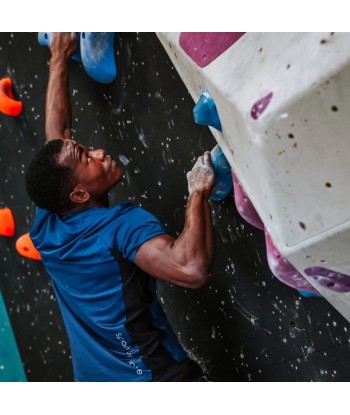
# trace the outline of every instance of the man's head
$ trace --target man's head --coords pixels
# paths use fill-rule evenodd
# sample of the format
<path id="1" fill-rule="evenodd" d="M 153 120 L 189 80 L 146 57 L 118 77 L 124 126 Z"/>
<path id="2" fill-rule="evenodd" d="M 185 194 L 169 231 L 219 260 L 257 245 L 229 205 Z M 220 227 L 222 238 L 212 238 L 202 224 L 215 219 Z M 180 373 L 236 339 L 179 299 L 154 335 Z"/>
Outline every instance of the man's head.
<path id="1" fill-rule="evenodd" d="M 101 149 L 97 150 L 90 150 L 72 140 L 63 140 L 59 139 L 50 141 L 37 154 L 29 166 L 26 175 L 26 189 L 31 200 L 39 207 L 55 212 L 69 211 L 78 208 L 82 209 L 101 204 L 105 204 L 108 199 L 108 191 L 122 178 L 122 172 L 115 161 Z"/>

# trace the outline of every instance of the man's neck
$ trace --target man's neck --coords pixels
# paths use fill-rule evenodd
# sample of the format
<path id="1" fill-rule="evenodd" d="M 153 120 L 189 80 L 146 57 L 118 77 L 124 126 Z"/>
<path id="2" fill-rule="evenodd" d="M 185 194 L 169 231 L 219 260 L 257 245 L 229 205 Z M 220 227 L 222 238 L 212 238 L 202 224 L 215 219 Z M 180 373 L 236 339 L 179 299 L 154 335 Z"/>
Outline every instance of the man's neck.
<path id="1" fill-rule="evenodd" d="M 108 195 L 102 200 L 96 201 L 91 199 L 88 201 L 84 203 L 72 205 L 68 207 L 63 209 L 59 212 L 60 216 L 64 216 L 68 214 L 81 212 L 91 208 L 94 207 L 109 207 L 109 202 Z"/>

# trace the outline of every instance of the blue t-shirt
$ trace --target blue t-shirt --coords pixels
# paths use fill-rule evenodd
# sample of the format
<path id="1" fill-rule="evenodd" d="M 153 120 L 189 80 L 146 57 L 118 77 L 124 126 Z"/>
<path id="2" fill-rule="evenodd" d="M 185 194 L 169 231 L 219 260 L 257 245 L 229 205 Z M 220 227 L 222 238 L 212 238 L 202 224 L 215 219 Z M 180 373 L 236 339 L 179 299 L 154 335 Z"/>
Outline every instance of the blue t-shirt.
<path id="1" fill-rule="evenodd" d="M 54 288 L 70 341 L 75 381 L 173 381 L 191 380 L 197 377 L 200 371 L 198 366 L 188 358 L 170 327 L 156 296 L 156 281 L 136 266 L 133 262 L 138 249 L 145 242 L 165 232 L 158 220 L 152 215 L 136 205 L 130 204 L 119 204 L 112 208 L 93 207 L 84 211 L 63 216 L 38 208 L 36 217 L 30 236 L 35 246 L 39 251 L 47 271 L 52 279 Z"/>

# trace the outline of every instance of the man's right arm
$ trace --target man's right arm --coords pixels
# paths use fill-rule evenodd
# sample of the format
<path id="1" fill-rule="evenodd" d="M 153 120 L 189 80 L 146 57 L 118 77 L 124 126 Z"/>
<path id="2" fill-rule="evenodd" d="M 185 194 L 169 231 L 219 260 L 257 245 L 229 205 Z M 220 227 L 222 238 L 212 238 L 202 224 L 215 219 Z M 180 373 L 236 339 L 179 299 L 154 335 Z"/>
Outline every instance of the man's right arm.
<path id="1" fill-rule="evenodd" d="M 51 38 L 51 57 L 50 62 L 49 77 L 46 94 L 45 119 L 45 128 L 46 142 L 56 139 L 67 139 L 71 138 L 71 107 L 69 91 L 69 80 L 68 61 L 74 52 L 77 46 L 77 37 L 75 33 L 52 33 Z"/>
<path id="2" fill-rule="evenodd" d="M 154 238 L 141 245 L 135 257 L 135 263 L 142 269 L 151 275 L 183 287 L 194 288 L 201 287 L 208 280 L 209 269 L 213 259 L 214 250 L 213 231 L 210 207 L 208 200 L 212 190 L 214 181 L 214 173 L 209 152 L 206 152 L 203 156 L 199 157 L 197 163 L 187 176 L 190 194 L 186 210 L 184 227 L 180 235 L 176 239 L 168 235 L 161 235 Z"/>

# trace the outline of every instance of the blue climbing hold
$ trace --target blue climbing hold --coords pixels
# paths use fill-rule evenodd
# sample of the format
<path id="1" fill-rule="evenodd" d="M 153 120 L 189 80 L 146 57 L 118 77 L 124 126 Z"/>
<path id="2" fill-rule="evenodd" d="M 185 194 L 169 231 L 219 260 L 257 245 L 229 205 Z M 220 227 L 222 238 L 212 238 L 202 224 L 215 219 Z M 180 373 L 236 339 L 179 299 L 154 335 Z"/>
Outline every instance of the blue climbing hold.
<path id="1" fill-rule="evenodd" d="M 215 173 L 215 180 L 213 189 L 209 199 L 213 201 L 220 201 L 224 199 L 231 191 L 233 187 L 233 184 L 231 171 L 231 167 L 221 149 L 218 144 L 211 150 L 211 155 L 213 166 Z"/>
<path id="2" fill-rule="evenodd" d="M 195 106 L 193 110 L 194 119 L 197 124 L 202 125 L 210 126 L 215 128 L 220 131 L 222 131 L 222 128 L 221 124 L 215 103 L 212 97 L 207 89 L 205 88 L 202 93 L 201 97 Z"/>
<path id="3" fill-rule="evenodd" d="M 115 33 L 109 32 L 82 32 L 80 35 L 80 49 L 82 62 L 85 70 L 91 78 L 98 82 L 106 84 L 112 82 L 116 77 L 117 71 L 114 54 L 114 41 Z"/>
<path id="4" fill-rule="evenodd" d="M 51 32 L 38 32 L 38 40 L 39 44 L 43 46 L 50 47 L 51 41 Z M 82 58 L 81 60 L 80 46 L 78 41 L 78 45 L 77 48 L 72 56 L 72 59 L 77 60 L 75 61 L 81 62 Z M 78 40 L 79 38 L 79 32 L 78 35 Z"/>
<path id="5" fill-rule="evenodd" d="M 298 290 L 299 294 L 300 294 L 304 297 L 323 297 L 320 294 L 312 293 L 311 292 Z"/>

